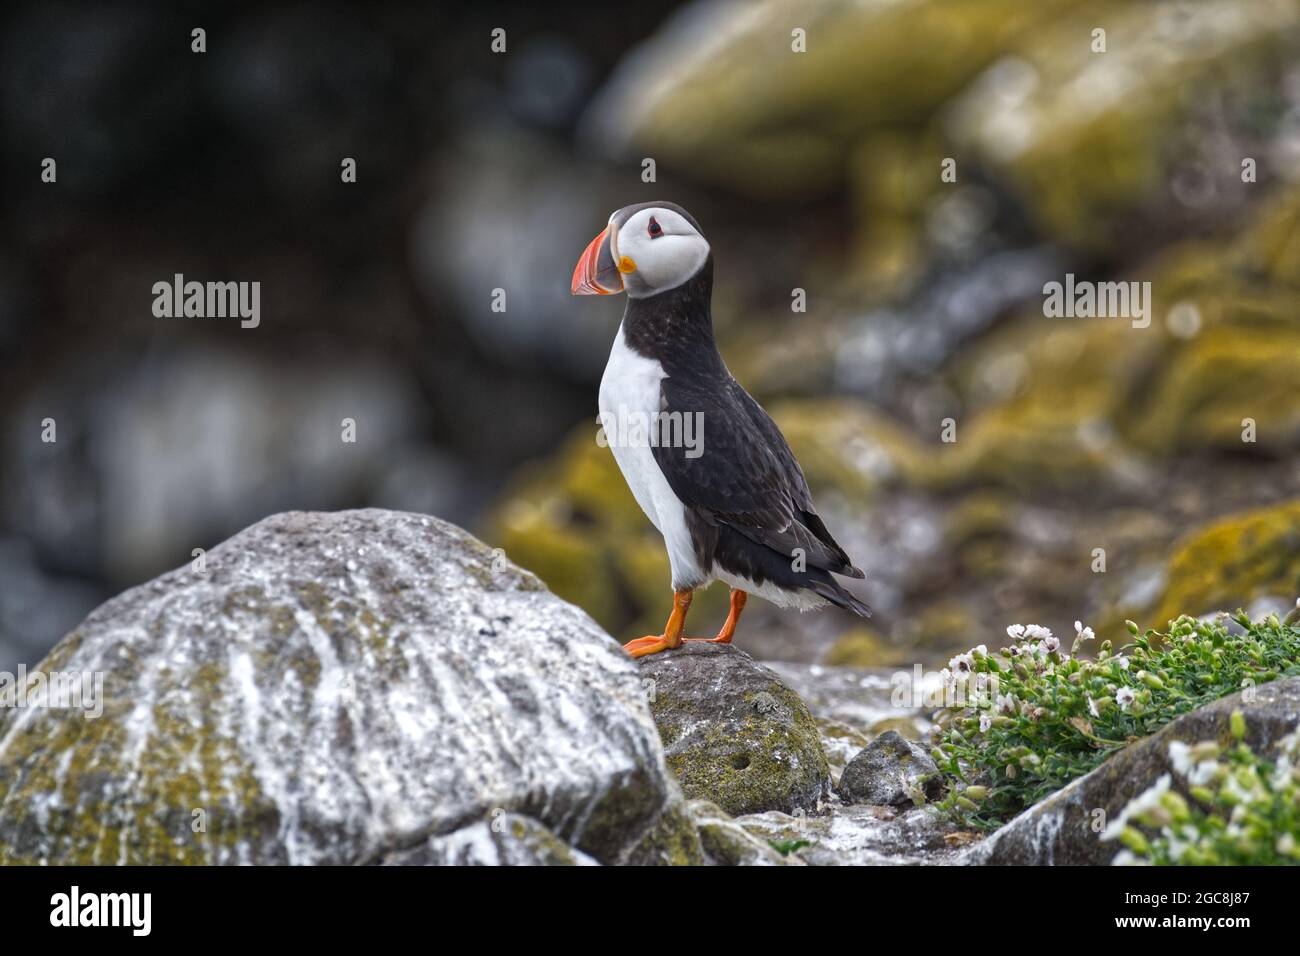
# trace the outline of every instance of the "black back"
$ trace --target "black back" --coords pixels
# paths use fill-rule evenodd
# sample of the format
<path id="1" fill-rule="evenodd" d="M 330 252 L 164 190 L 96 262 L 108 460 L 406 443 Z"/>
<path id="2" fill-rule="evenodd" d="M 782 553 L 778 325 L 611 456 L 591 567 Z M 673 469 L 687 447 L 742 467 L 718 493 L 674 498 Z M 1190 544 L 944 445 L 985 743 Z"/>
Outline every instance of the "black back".
<path id="1" fill-rule="evenodd" d="M 653 454 L 673 491 L 686 507 L 688 523 L 701 565 L 710 569 L 715 559 L 722 568 L 760 583 L 770 581 L 786 589 L 809 589 L 863 616 L 870 610 L 836 583 L 830 573 L 863 577 L 817 516 L 802 470 L 775 423 L 728 371 L 715 345 L 710 307 L 714 263 L 711 253 L 697 274 L 682 285 L 647 298 L 629 299 L 623 322 L 624 341 L 637 353 L 660 362 L 666 374 L 661 386 L 661 411 L 701 415 L 703 453 L 692 459 L 685 447 L 656 446 Z"/>

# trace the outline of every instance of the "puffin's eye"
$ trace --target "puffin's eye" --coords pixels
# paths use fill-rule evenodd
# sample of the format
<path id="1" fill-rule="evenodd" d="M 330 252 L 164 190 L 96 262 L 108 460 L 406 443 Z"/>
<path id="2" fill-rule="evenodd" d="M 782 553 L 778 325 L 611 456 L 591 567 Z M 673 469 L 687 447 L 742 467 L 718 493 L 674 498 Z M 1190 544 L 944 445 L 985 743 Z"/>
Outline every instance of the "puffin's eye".
<path id="1" fill-rule="evenodd" d="M 654 217 L 651 217 L 649 223 L 648 230 L 649 234 L 652 239 L 660 237 L 663 233 L 662 227 L 657 222 Z"/>

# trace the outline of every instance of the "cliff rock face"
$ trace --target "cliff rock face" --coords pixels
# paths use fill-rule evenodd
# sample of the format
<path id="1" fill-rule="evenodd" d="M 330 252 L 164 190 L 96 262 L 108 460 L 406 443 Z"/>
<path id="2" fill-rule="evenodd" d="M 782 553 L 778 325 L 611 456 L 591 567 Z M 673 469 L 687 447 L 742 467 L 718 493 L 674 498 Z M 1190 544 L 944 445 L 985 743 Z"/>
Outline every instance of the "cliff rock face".
<path id="1" fill-rule="evenodd" d="M 103 675 L 98 708 L 0 708 L 0 863 L 249 863 L 348 864 L 404 859 L 514 859 L 522 853 L 543 861 L 696 862 L 702 859 L 698 837 L 668 769 L 637 667 L 591 619 L 470 535 L 436 518 L 366 509 L 336 513 L 285 513 L 266 518 L 209 552 L 202 568 L 189 564 L 124 593 L 96 609 L 49 654 L 40 671 Z"/>

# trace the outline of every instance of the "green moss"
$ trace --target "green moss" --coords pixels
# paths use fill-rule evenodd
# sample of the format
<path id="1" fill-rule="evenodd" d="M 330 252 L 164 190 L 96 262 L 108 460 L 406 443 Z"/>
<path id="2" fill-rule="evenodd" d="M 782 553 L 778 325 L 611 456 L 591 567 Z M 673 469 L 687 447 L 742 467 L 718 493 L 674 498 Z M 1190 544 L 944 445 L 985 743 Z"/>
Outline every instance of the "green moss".
<path id="1" fill-rule="evenodd" d="M 1229 17 L 1209 11 L 1192 13 L 1179 24 L 1159 4 L 1093 3 L 1023 36 L 1014 53 L 1032 69 L 1032 83 L 1012 107 L 1007 105 L 1002 87 L 982 91 L 964 106 L 968 114 L 957 119 L 959 148 L 967 155 L 977 154 L 1022 196 L 1045 232 L 1075 245 L 1104 250 L 1160 195 L 1206 123 L 1201 114 L 1204 90 L 1234 90 L 1233 109 L 1242 111 L 1235 101 L 1254 103 L 1275 86 L 1294 54 L 1295 7 L 1261 0 L 1240 0 Z M 1102 55 L 1091 50 L 1091 31 L 1100 26 L 1107 30 L 1108 50 Z M 1281 120 L 1281 109 L 1264 116 L 1256 108 L 1250 118 L 1273 126 Z M 1109 95 L 1104 91 L 1121 86 L 1124 95 Z M 1004 118 L 1014 108 L 1014 121 Z"/>
<path id="2" fill-rule="evenodd" d="M 251 768 L 232 743 L 216 733 L 203 733 L 182 716 L 186 694 L 199 700 L 203 716 L 200 726 L 216 727 L 216 705 L 227 675 L 219 664 L 203 663 L 182 687 L 158 697 L 151 713 L 151 726 L 145 740 L 131 741 L 126 730 L 131 703 L 111 694 L 114 679 L 128 680 L 126 673 L 136 662 L 110 672 L 105 683 L 105 712 L 100 718 L 55 717 L 35 720 L 9 741 L 0 770 L 0 789 L 6 793 L 6 828 L 17 833 L 32 827 L 47 837 L 38 847 L 19 852 L 11 841 L 0 840 L 0 864 L 39 863 L 42 859 L 84 865 L 130 863 L 166 864 L 215 862 L 221 849 L 232 851 L 244 842 L 273 838 L 278 828 L 278 810 L 260 791 Z M 105 774 L 129 784 L 127 792 L 117 795 L 103 785 Z M 194 832 L 194 810 L 205 811 L 205 832 Z M 39 805 L 45 815 L 39 823 L 28 818 Z M 172 679 L 166 670 L 157 676 L 163 687 Z"/>
<path id="3" fill-rule="evenodd" d="M 823 663 L 832 666 L 861 667 L 877 667 L 900 662 L 905 655 L 899 648 L 894 647 L 869 628 L 859 626 L 850 630 L 838 638 L 826 654 Z"/>
<path id="4" fill-rule="evenodd" d="M 971 633 L 978 631 L 978 624 L 967 609 L 960 605 L 949 602 L 943 602 L 928 607 L 904 624 L 903 630 L 911 645 L 929 649 L 963 646 Z"/>
<path id="5" fill-rule="evenodd" d="M 774 853 L 767 843 L 755 837 L 736 821 L 729 817 L 714 803 L 704 800 L 692 800 L 687 808 L 698 830 L 700 842 L 709 861 L 715 865 L 733 866 L 766 864 L 773 865 L 785 864 L 781 854 Z"/>
<path id="6" fill-rule="evenodd" d="M 647 833 L 632 850 L 626 862 L 633 865 L 691 866 L 704 864 L 706 860 L 699 832 L 684 803 L 679 799 L 670 802 Z"/>
<path id="7" fill-rule="evenodd" d="M 690 715 L 694 704 L 676 698 L 660 684 L 652 705 L 665 747 L 667 760 L 688 798 L 711 800 L 732 816 L 776 808 L 791 810 L 815 794 L 829 778 L 829 768 L 816 723 L 795 693 L 774 679 L 765 688 L 743 694 L 745 709 L 739 714 L 729 714 L 727 720 L 707 721 L 703 733 L 693 733 L 689 747 L 675 747 L 679 730 L 696 729 L 691 718 L 664 719 L 666 714 Z M 775 708 L 789 714 L 789 719 L 774 720 L 766 714 Z"/>
<path id="8" fill-rule="evenodd" d="M 1300 384 L 1295 373 L 1300 364 L 1300 324 L 1287 328 L 1237 322 L 1204 331 L 1183 347 L 1172 349 L 1164 368 L 1149 388 L 1148 397 L 1130 432 L 1135 441 L 1159 453 L 1208 449 L 1232 452 L 1288 451 L 1300 445 Z M 1243 441 L 1245 419 L 1255 421 L 1253 442 Z M 1292 303 L 1293 309 L 1300 309 L 1300 297 Z"/>
<path id="9" fill-rule="evenodd" d="M 1079 0 L 1043 0 L 1031 6 L 1007 0 L 920 0 L 906 4 L 829 5 L 802 1 L 786 8 L 787 20 L 807 30 L 808 54 L 792 54 L 790 30 L 772 30 L 767 18 L 732 19 L 721 41 L 710 46 L 710 55 L 675 63 L 651 98 L 638 101 L 634 141 L 653 145 L 661 161 L 688 165 L 694 176 L 719 180 L 732 189 L 765 196 L 808 195 L 839 185 L 855 142 L 864 134 L 884 128 L 923 129 L 939 108 L 1026 30 Z"/>
<path id="10" fill-rule="evenodd" d="M 1196 614 L 1246 604 L 1260 596 L 1292 596 L 1300 594 L 1300 500 L 1255 510 L 1220 520 L 1195 533 L 1179 544 L 1169 562 L 1168 585 L 1152 613 L 1151 620 L 1167 620 L 1183 611 Z"/>

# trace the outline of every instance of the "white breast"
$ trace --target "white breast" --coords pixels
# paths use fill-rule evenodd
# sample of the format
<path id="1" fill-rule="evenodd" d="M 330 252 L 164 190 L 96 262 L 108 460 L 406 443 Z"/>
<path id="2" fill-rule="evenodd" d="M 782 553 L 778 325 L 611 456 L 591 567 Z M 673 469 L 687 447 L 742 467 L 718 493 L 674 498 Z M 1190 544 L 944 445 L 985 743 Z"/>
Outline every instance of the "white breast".
<path id="1" fill-rule="evenodd" d="M 684 507 L 672 490 L 657 463 L 648 441 L 622 441 L 617 429 L 606 427 L 606 438 L 625 479 L 642 510 L 664 537 L 671 564 L 673 588 L 698 588 L 713 579 L 704 573 L 696 560 L 686 524 Z M 600 386 L 599 407 L 604 421 L 629 422 L 629 416 L 642 415 L 652 426 L 661 404 L 660 384 L 666 373 L 659 362 L 637 354 L 627 345 L 620 325 Z"/>

